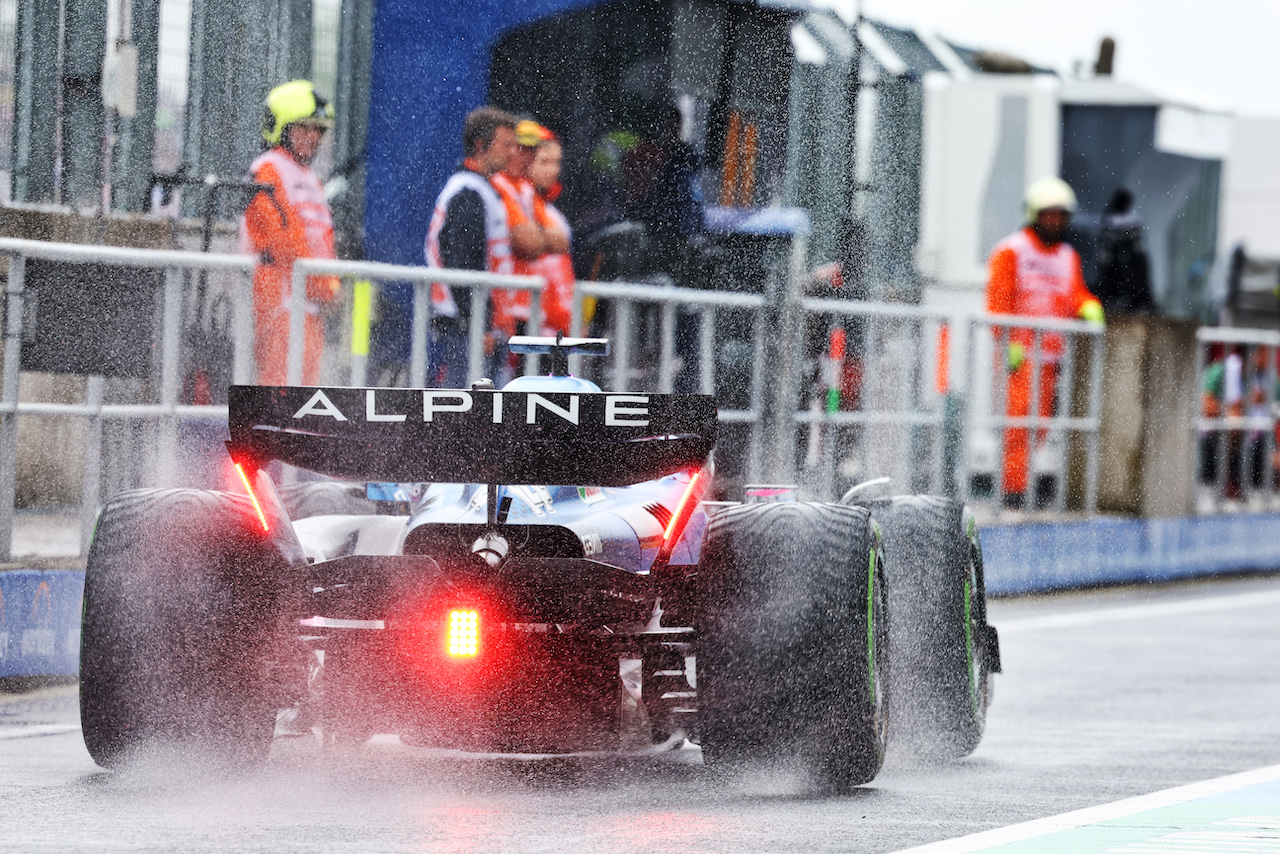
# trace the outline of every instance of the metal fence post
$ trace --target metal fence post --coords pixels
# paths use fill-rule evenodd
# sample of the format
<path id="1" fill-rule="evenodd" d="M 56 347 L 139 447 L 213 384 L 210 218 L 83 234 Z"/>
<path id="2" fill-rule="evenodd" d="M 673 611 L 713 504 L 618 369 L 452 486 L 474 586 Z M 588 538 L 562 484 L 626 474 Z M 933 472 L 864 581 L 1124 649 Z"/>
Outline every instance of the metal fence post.
<path id="1" fill-rule="evenodd" d="M 255 350 L 254 345 L 255 327 L 252 309 L 253 299 L 252 287 L 253 273 L 245 270 L 236 276 L 236 290 L 233 302 L 233 382 L 240 385 L 251 384 L 255 378 Z"/>
<path id="2" fill-rule="evenodd" d="M 179 268 L 167 268 L 165 274 L 162 315 L 161 368 L 160 400 L 162 411 L 158 425 L 159 433 L 157 445 L 157 479 L 160 486 L 172 486 L 176 479 L 177 465 L 177 418 L 175 409 L 178 402 L 181 379 L 180 372 L 181 322 L 182 314 L 182 278 Z"/>
<path id="3" fill-rule="evenodd" d="M 674 303 L 664 300 L 661 310 L 660 333 L 659 392 L 666 394 L 671 392 L 674 386 L 674 378 L 676 309 Z"/>
<path id="4" fill-rule="evenodd" d="M 429 336 L 430 294 L 432 283 L 423 281 L 413 282 L 413 288 L 409 372 L 409 387 L 420 388 L 425 386 L 429 357 Z"/>
<path id="5" fill-rule="evenodd" d="M 17 447 L 17 407 L 19 392 L 23 299 L 25 279 L 25 258 L 21 255 L 10 255 L 8 261 L 8 276 L 6 286 L 3 379 L 0 388 L 0 403 L 4 404 L 0 416 L 0 559 L 7 560 L 11 557 Z"/>
<path id="6" fill-rule="evenodd" d="M 717 313 L 715 307 L 709 307 L 702 310 L 699 332 L 699 349 L 700 391 L 704 394 L 714 394 L 716 370 L 715 359 L 715 327 Z"/>
<path id="7" fill-rule="evenodd" d="M 292 386 L 302 385 L 303 371 L 306 301 L 305 303 L 306 280 L 305 268 L 295 264 L 291 272 L 290 281 L 290 291 L 288 304 L 289 318 L 289 336 L 287 354 L 286 384 Z"/>
<path id="8" fill-rule="evenodd" d="M 614 372 L 613 385 L 617 391 L 629 391 L 629 377 L 632 313 L 632 300 L 625 298 L 615 300 L 614 327 Z"/>
<path id="9" fill-rule="evenodd" d="M 541 292 L 535 289 L 530 292 L 530 317 L 526 335 L 541 335 L 542 325 Z M 539 356 L 535 354 L 527 354 L 523 360 L 525 374 L 536 374 L 539 370 Z"/>
<path id="10" fill-rule="evenodd" d="M 86 403 L 91 410 L 86 427 L 85 447 L 80 514 L 80 555 L 87 554 L 93 534 L 101 490 L 101 457 L 103 422 L 102 410 L 106 381 L 102 375 L 90 375 L 87 381 Z"/>
<path id="11" fill-rule="evenodd" d="M 471 316 L 469 326 L 468 351 L 468 374 L 466 379 L 468 383 L 485 375 L 485 341 L 486 327 L 485 320 L 487 312 L 489 289 L 483 286 L 471 286 L 469 292 L 471 307 Z M 493 378 L 496 382 L 498 377 Z"/>
<path id="12" fill-rule="evenodd" d="M 750 480 L 760 481 L 763 467 L 763 443 L 765 434 L 763 398 L 764 394 L 763 367 L 766 349 L 765 314 L 766 306 L 761 306 L 754 312 L 752 338 L 752 368 L 750 382 L 749 403 L 751 414 L 751 435 L 748 465 L 748 476 Z"/>

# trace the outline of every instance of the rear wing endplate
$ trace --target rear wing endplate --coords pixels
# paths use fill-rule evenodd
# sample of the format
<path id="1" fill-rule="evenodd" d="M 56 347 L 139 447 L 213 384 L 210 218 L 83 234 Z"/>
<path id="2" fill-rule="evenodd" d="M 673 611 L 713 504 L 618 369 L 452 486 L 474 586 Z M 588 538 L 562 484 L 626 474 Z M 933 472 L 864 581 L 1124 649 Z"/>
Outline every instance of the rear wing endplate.
<path id="1" fill-rule="evenodd" d="M 261 467 L 271 459 L 341 479 L 400 482 L 442 482 L 622 486 L 662 477 L 682 469 L 704 465 L 714 446 L 717 429 L 716 405 L 712 396 L 581 392 L 519 392 L 478 389 L 397 389 L 232 386 L 229 391 L 230 452 L 235 459 Z"/>

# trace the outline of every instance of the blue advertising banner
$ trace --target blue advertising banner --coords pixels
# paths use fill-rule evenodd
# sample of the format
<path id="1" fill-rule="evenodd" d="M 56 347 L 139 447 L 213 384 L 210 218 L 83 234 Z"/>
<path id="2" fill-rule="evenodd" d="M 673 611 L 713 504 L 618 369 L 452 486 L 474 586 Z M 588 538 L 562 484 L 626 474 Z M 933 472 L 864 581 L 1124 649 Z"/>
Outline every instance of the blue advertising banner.
<path id="1" fill-rule="evenodd" d="M 78 671 L 81 609 L 85 574 L 80 570 L 18 571 L 0 572 L 0 677 L 74 674 Z"/>

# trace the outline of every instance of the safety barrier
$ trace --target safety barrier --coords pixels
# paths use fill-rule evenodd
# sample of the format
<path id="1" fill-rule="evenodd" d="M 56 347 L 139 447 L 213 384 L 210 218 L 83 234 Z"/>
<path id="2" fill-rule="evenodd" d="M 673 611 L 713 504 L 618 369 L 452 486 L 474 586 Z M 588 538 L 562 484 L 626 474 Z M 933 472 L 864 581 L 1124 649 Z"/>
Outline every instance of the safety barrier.
<path id="1" fill-rule="evenodd" d="M 1197 330 L 1197 388 L 1199 396 L 1191 434 L 1195 464 L 1193 489 L 1198 513 L 1245 509 L 1273 509 L 1280 505 L 1280 456 L 1277 452 L 1277 417 L 1280 413 L 1280 334 L 1270 329 L 1207 328 Z"/>
<path id="2" fill-rule="evenodd" d="M 157 423 L 154 483 L 171 484 L 178 465 L 178 421 L 226 425 L 226 406 L 181 404 L 181 342 L 184 301 L 182 274 L 189 272 L 230 274 L 231 308 L 232 382 L 244 384 L 253 381 L 252 256 L 63 244 L 0 237 L 0 253 L 7 261 L 3 374 L 0 378 L 0 560 L 11 555 L 18 416 L 39 415 L 83 418 L 87 424 L 81 507 L 82 552 L 88 547 L 101 489 L 101 454 L 103 421 L 122 419 Z M 28 259 L 164 271 L 161 287 L 156 400 L 149 403 L 110 404 L 105 402 L 103 377 L 89 377 L 86 403 L 80 404 L 19 401 L 19 377 L 22 360 L 26 267 Z M 290 307 L 290 338 L 287 373 L 292 382 L 301 382 L 305 288 L 296 286 L 309 275 L 338 275 L 349 285 L 358 279 L 411 281 L 416 291 L 409 380 L 423 384 L 426 377 L 430 282 L 438 282 L 471 290 L 472 305 L 484 306 L 489 288 L 499 287 L 533 291 L 532 312 L 538 312 L 537 294 L 546 284 L 540 277 L 492 275 L 472 272 L 386 265 L 367 262 L 309 260 L 295 264 Z M 478 377 L 483 358 L 483 329 L 473 331 L 469 352 L 470 375 Z M 364 379 L 356 372 L 347 381 Z"/>
<path id="3" fill-rule="evenodd" d="M 1088 475 L 1085 502 L 1090 507 L 1096 477 L 1100 334 L 1086 324 L 1006 318 L 956 316 L 921 306 L 798 297 L 799 287 L 748 293 L 617 282 L 580 282 L 574 307 L 579 329 L 613 339 L 613 356 L 604 364 L 579 363 L 574 367 L 610 388 L 715 393 L 723 431 L 716 464 L 731 482 L 758 482 L 765 476 L 801 483 L 812 497 L 833 498 L 859 480 L 887 474 L 896 490 L 962 493 L 973 503 L 1000 502 L 999 465 L 974 457 L 983 435 L 1023 426 L 1055 437 L 1079 435 Z M 103 423 L 125 421 L 155 427 L 149 484 L 172 483 L 179 454 L 179 425 L 204 424 L 210 446 L 227 418 L 225 406 L 182 403 L 182 387 L 184 275 L 218 276 L 229 306 L 230 381 L 253 381 L 252 257 L 58 244 L 0 238 L 0 254 L 8 258 L 3 384 L 0 392 L 0 557 L 10 553 L 18 416 L 32 415 L 82 418 L 88 426 L 82 492 L 82 545 L 87 546 L 101 490 Z M 90 377 L 85 403 L 48 403 L 17 399 L 23 332 L 24 264 L 31 258 L 164 271 L 160 283 L 158 347 L 150 400 L 126 403 L 106 402 L 102 378 Z M 542 279 L 365 262 L 309 259 L 294 264 L 287 377 L 294 384 L 302 379 L 305 280 L 309 276 L 338 276 L 346 304 L 366 282 L 408 282 L 413 287 L 409 363 L 401 381 L 416 387 L 428 383 L 431 282 L 441 282 L 468 290 L 474 316 L 482 316 L 494 286 L 532 291 L 532 325 L 537 326 Z M 1042 364 L 1044 335 L 1063 334 L 1068 341 L 1056 387 L 1071 388 L 1076 339 L 1087 337 L 1093 357 L 1084 410 L 1010 418 L 991 395 L 1000 393 L 982 349 L 1012 326 L 1035 330 L 1027 361 Z M 345 354 L 321 373 L 322 383 L 364 385 L 371 382 L 363 353 Z M 468 343 L 469 377 L 481 376 L 486 330 L 472 323 Z M 995 489 L 975 489 L 985 474 Z M 947 344 L 955 336 L 965 347 Z"/>
<path id="4" fill-rule="evenodd" d="M 1086 322 L 998 315 L 969 318 L 965 364 L 968 368 L 966 397 L 970 410 L 966 452 L 959 454 L 961 492 L 969 503 L 999 502 L 1011 509 L 1030 507 L 1060 511 L 1067 507 L 1069 457 L 1083 464 L 1080 508 L 1091 515 L 1095 510 L 1098 475 L 1098 444 L 1101 421 L 1104 327 Z M 988 456 L 989 482 L 973 476 L 977 457 L 974 441 L 994 438 L 994 452 Z M 1021 475 L 1027 486 L 1019 491 L 1006 484 L 1006 475 Z M 1083 453 L 1071 453 L 1069 446 L 1073 437 L 1081 442 Z M 1018 442 L 1026 449 L 1024 454 L 1011 453 L 1012 442 Z M 1076 372 L 1088 371 L 1083 383 L 1077 381 Z"/>

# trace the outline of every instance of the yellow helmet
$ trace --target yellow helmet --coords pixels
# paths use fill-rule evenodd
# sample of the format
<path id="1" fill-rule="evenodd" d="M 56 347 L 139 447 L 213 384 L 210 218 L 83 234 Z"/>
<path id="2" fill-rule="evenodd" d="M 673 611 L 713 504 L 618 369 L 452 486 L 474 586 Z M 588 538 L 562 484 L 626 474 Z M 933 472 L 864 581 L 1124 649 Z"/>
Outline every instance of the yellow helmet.
<path id="1" fill-rule="evenodd" d="M 1038 180 L 1029 186 L 1025 195 L 1025 211 L 1027 224 L 1034 223 L 1040 212 L 1052 208 L 1061 208 L 1073 214 L 1077 208 L 1077 201 L 1074 191 L 1066 182 L 1056 177 L 1049 176 Z"/>
<path id="2" fill-rule="evenodd" d="M 271 90 L 266 99 L 263 123 L 263 137 L 270 146 L 280 144 L 284 130 L 290 124 L 304 122 L 327 128 L 332 127 L 334 114 L 332 106 L 315 92 L 313 84 L 307 80 L 298 79 L 278 86 Z"/>

